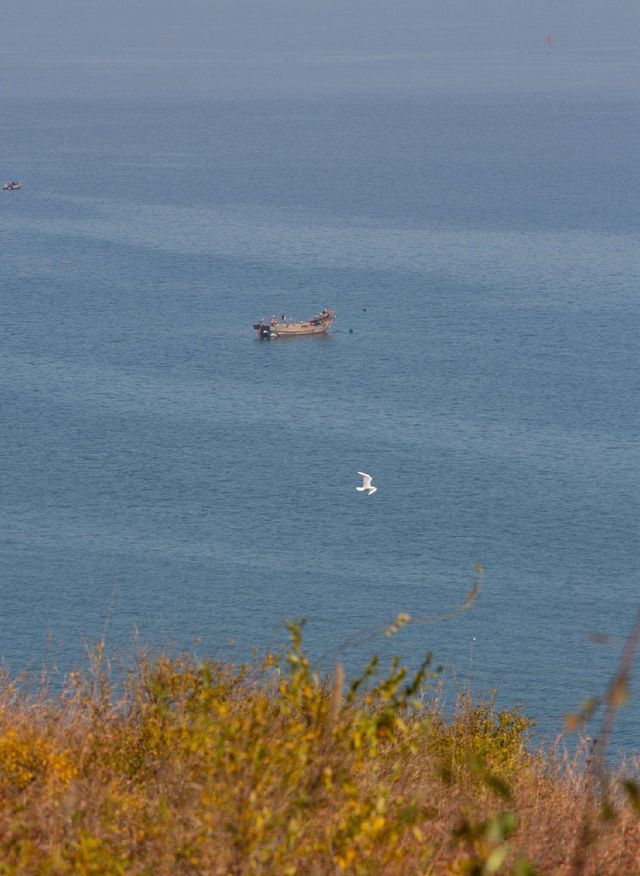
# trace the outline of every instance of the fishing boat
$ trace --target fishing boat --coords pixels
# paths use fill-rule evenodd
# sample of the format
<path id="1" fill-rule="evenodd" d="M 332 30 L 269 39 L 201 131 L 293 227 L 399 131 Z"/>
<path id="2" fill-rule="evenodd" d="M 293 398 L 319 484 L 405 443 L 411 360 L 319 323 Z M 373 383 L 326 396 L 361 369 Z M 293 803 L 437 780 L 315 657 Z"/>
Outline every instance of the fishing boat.
<path id="1" fill-rule="evenodd" d="M 315 335 L 324 333 L 335 323 L 335 312 L 329 308 L 324 308 L 321 312 L 306 322 L 293 322 L 284 320 L 278 321 L 274 315 L 269 322 L 261 321 L 252 326 L 257 332 L 258 338 L 263 339 L 309 335 Z"/>

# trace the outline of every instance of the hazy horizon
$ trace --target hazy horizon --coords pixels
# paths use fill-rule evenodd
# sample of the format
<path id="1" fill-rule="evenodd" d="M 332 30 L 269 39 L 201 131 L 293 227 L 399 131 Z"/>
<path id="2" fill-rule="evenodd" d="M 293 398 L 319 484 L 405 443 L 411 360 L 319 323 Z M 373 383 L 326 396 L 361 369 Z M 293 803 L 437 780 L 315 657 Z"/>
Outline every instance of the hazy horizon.
<path id="1" fill-rule="evenodd" d="M 489 49 L 532 49 L 549 46 L 544 38 L 551 37 L 551 47 L 571 49 L 637 45 L 640 40 L 640 14 L 636 3 L 626 0 L 615 0 L 605 5 L 591 0 L 560 3 L 544 0 L 534 5 L 522 1 L 489 0 L 481 5 L 469 0 L 399 0 L 391 6 L 381 0 L 326 0 L 321 6 L 308 0 L 132 0 L 115 0 L 106 6 L 95 0 L 67 0 L 55 4 L 48 0 L 22 0 L 3 10 L 3 26 L 0 32 L 0 50 L 33 49 L 95 52 L 120 48 L 158 49 L 169 47 L 230 52 L 333 51 L 397 51 Z"/>

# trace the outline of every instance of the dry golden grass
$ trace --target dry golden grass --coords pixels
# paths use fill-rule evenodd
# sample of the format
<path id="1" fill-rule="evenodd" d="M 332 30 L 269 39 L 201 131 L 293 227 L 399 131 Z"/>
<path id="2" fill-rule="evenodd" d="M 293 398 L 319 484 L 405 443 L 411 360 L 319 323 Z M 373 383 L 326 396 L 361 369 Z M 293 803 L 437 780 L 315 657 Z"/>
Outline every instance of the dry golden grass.
<path id="1" fill-rule="evenodd" d="M 270 656 L 258 665 L 235 666 L 184 658 L 141 660 L 122 691 L 115 695 L 99 649 L 91 672 L 73 676 L 61 696 L 29 696 L 7 677 L 0 679 L 0 874 L 99 876 L 208 874 L 301 874 L 518 874 L 637 874 L 640 870 L 640 796 L 634 783 L 623 786 L 620 775 L 592 782 L 584 747 L 573 758 L 528 750 L 530 723 L 516 711 L 503 711 L 461 695 L 454 714 L 446 718 L 429 688 L 433 680 L 427 661 L 413 678 L 395 661 L 380 676 L 374 659 L 359 679 L 347 684 L 340 666 L 333 679 L 319 679 L 303 652 L 299 628 L 291 625 L 292 647 L 283 659 Z"/>

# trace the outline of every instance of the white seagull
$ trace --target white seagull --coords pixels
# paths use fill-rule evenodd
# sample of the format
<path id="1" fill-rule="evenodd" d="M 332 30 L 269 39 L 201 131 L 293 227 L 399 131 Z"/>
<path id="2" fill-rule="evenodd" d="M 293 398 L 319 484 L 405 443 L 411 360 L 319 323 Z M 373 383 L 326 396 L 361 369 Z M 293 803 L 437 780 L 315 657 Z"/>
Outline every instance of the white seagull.
<path id="1" fill-rule="evenodd" d="M 377 487 L 372 485 L 372 476 L 364 472 L 358 471 L 357 474 L 361 475 L 363 479 L 363 482 L 361 486 L 356 487 L 357 491 L 365 492 L 369 495 L 371 495 L 377 491 Z"/>

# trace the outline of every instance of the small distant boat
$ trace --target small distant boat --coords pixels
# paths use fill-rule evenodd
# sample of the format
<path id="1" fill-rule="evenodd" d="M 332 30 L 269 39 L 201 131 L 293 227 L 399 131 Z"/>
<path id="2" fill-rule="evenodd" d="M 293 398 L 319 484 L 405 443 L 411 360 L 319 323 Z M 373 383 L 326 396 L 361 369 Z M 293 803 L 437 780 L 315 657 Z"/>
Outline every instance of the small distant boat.
<path id="1" fill-rule="evenodd" d="M 257 332 L 258 338 L 265 339 L 321 334 L 326 332 L 335 322 L 335 312 L 329 308 L 324 308 L 321 312 L 306 322 L 289 322 L 285 320 L 278 321 L 274 315 L 269 323 L 261 321 L 252 326 Z"/>
<path id="2" fill-rule="evenodd" d="M 5 182 L 2 186 L 3 190 L 20 190 L 22 183 L 17 181 L 13 181 L 9 183 Z"/>

